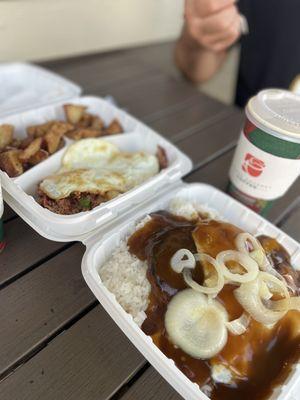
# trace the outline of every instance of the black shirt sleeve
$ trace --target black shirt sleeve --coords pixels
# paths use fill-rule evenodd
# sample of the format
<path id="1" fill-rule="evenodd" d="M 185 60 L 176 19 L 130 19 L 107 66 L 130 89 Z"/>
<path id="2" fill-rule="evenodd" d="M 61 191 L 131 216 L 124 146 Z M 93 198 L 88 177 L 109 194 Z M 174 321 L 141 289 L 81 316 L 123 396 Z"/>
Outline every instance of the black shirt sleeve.
<path id="1" fill-rule="evenodd" d="M 281 88 L 288 88 L 293 80 L 300 72 L 300 0 L 241 0 L 238 4 L 240 11 L 247 19 L 249 26 L 249 34 L 241 38 L 241 56 L 238 76 L 236 96 L 236 104 L 242 107 L 244 107 L 248 99 L 264 88 L 276 87 Z"/>

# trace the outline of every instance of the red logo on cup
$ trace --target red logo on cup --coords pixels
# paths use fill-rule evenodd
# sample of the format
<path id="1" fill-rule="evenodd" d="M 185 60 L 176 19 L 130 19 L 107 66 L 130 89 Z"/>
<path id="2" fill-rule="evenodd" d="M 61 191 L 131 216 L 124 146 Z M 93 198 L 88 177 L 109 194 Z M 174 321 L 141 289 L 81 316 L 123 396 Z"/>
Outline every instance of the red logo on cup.
<path id="1" fill-rule="evenodd" d="M 242 167 L 243 171 L 244 171 L 253 177 L 257 177 L 261 175 L 265 167 L 265 163 L 261 160 L 260 160 L 249 153 L 247 153 L 244 160 Z"/>

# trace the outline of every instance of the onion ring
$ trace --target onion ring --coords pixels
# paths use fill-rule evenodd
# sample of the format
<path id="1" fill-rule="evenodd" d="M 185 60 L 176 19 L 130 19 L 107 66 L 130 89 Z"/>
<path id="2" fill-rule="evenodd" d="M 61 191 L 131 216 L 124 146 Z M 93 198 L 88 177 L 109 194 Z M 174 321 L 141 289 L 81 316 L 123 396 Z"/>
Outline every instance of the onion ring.
<path id="1" fill-rule="evenodd" d="M 223 288 L 225 283 L 224 277 L 222 273 L 222 271 L 219 265 L 215 259 L 210 256 L 206 254 L 195 254 L 195 257 L 197 261 L 202 261 L 204 260 L 213 265 L 216 270 L 218 277 L 217 285 L 214 287 L 202 286 L 192 279 L 192 275 L 190 270 L 185 269 L 183 272 L 183 276 L 186 283 L 189 286 L 196 291 L 202 293 L 212 295 L 213 295 L 214 298 Z"/>
<path id="2" fill-rule="evenodd" d="M 247 329 L 249 325 L 251 318 L 248 314 L 244 313 L 239 317 L 239 318 L 232 321 L 226 323 L 227 328 L 231 334 L 236 335 L 241 335 L 246 332 Z"/>
<path id="3" fill-rule="evenodd" d="M 186 268 L 189 269 L 194 269 L 196 265 L 196 261 L 193 254 L 187 249 L 180 249 L 172 256 L 171 261 L 171 267 L 175 272 L 180 273 Z M 183 258 L 186 257 L 186 259 Z"/>
<path id="4" fill-rule="evenodd" d="M 258 264 L 250 257 L 246 254 L 233 250 L 229 250 L 227 251 L 223 251 L 218 254 L 216 258 L 217 263 L 220 265 L 223 274 L 225 278 L 232 282 L 237 283 L 244 283 L 252 281 L 257 277 L 259 271 Z M 225 263 L 229 261 L 236 261 L 245 268 L 247 272 L 245 274 L 233 273 L 229 271 L 225 264 Z"/>
<path id="5" fill-rule="evenodd" d="M 290 296 L 286 286 L 279 279 L 268 273 L 264 272 L 260 272 L 257 278 L 253 281 L 242 284 L 239 288 L 234 291 L 234 295 L 238 301 L 251 316 L 255 320 L 267 326 L 277 323 L 286 314 L 289 309 L 287 305 L 289 304 L 287 301 L 285 309 L 276 310 L 272 309 L 273 303 L 278 304 L 275 301 L 269 300 L 266 305 L 261 296 L 261 287 L 263 283 L 267 284 L 268 288 L 276 292 L 282 293 L 289 302 Z M 272 287 L 271 289 L 267 282 L 272 283 Z M 284 304 L 280 302 L 281 306 Z"/>

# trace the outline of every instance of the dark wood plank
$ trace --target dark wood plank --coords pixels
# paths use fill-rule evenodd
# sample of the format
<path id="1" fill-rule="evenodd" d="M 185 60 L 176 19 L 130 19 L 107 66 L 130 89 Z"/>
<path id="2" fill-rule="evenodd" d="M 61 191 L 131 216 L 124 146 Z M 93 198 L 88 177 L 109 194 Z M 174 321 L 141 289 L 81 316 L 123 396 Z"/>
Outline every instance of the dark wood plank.
<path id="1" fill-rule="evenodd" d="M 83 91 L 87 93 L 94 88 L 100 88 L 108 85 L 113 86 L 118 86 L 124 81 L 135 81 L 141 79 L 145 79 L 146 76 L 159 72 L 159 69 L 147 64 L 139 62 L 135 57 L 130 56 L 130 52 L 122 50 L 113 52 L 76 57 L 67 59 L 41 63 L 40 65 L 53 71 L 73 81 L 82 87 Z"/>
<path id="2" fill-rule="evenodd" d="M 10 280 L 39 263 L 46 257 L 50 257 L 66 246 L 67 244 L 50 241 L 42 237 L 32 229 L 23 221 L 19 217 L 9 222 L 4 224 L 4 228 L 6 247 L 1 256 L 0 281 L 0 287 L 7 283 Z"/>
<path id="3" fill-rule="evenodd" d="M 181 78 L 182 76 L 180 72 L 176 66 L 174 62 L 174 55 L 175 41 L 169 41 L 167 42 L 154 44 L 133 48 L 128 50 L 127 53 L 129 56 L 134 57 L 137 61 L 142 63 L 148 66 L 153 66 L 159 69 L 176 78 Z"/>
<path id="4" fill-rule="evenodd" d="M 205 127 L 201 127 L 194 132 L 191 136 L 188 136 L 178 142 L 180 149 L 191 157 L 193 161 L 195 169 L 211 161 L 229 149 L 234 147 L 238 139 L 243 118 L 242 114 L 237 111 L 218 122 L 210 126 Z"/>
<path id="5" fill-rule="evenodd" d="M 157 75 L 151 75 L 142 81 L 138 81 L 134 82 L 130 81 L 125 82 L 121 85 L 98 90 L 98 88 L 90 92 L 93 94 L 103 96 L 108 95 L 112 95 L 116 100 L 119 106 L 126 109 L 132 114 L 138 118 L 144 119 L 146 117 L 153 120 L 156 116 L 160 117 L 162 110 L 176 107 L 181 103 L 198 96 L 200 100 L 205 95 L 202 95 L 192 86 L 169 77 L 162 73 Z"/>
<path id="6" fill-rule="evenodd" d="M 186 102 L 181 104 L 181 108 L 175 109 L 169 111 L 165 110 L 160 118 L 151 121 L 150 118 L 145 118 L 150 126 L 155 130 L 172 141 L 176 142 L 200 130 L 205 127 L 205 128 L 232 114 L 240 114 L 234 107 L 226 107 L 222 104 L 208 97 L 200 97 L 196 97 Z"/>
<path id="7" fill-rule="evenodd" d="M 1 384 L 1 400 L 52 400 L 56 399 L 63 400 L 104 400 L 109 398 L 144 365 L 145 361 L 138 351 L 134 348 L 108 315 L 104 311 L 101 306 L 98 306 L 61 335 L 57 337 L 45 348 L 7 378 Z"/>
<path id="8" fill-rule="evenodd" d="M 109 95 L 113 95 L 121 107 L 126 107 L 138 117 L 144 116 L 153 112 L 148 110 L 147 104 L 150 106 L 152 102 L 150 97 L 152 93 L 154 97 L 154 105 L 159 102 L 154 111 L 161 111 L 167 106 L 174 105 L 199 93 L 193 86 L 182 82 L 178 82 L 153 65 L 151 66 L 141 61 L 130 55 L 129 51 L 121 51 L 120 53 L 114 52 L 109 56 L 105 54 L 83 57 L 80 59 L 60 61 L 57 62 L 43 63 L 43 66 L 52 70 L 72 80 L 82 86 L 84 93 L 103 96 Z M 174 94 L 176 91 L 176 82 L 180 85 L 178 92 Z M 163 102 L 156 97 L 161 97 L 164 96 Z M 167 97 L 170 90 L 172 95 Z"/>
<path id="9" fill-rule="evenodd" d="M 7 221 L 16 216 L 15 212 L 5 203 L 4 204 L 4 209 L 3 218 L 2 216 L 3 221 Z"/>
<path id="10" fill-rule="evenodd" d="M 123 400 L 155 400 L 159 399 L 168 400 L 181 400 L 182 398 L 156 371 L 153 367 L 149 367 L 146 371 L 128 390 L 121 398 Z"/>
<path id="11" fill-rule="evenodd" d="M 0 374 L 6 371 L 39 346 L 52 335 L 59 331 L 64 324 L 74 318 L 83 310 L 92 304 L 95 300 L 93 295 L 86 285 L 81 274 L 81 260 L 85 249 L 82 245 L 76 244 L 31 272 L 0 291 L 0 313 L 1 317 L 0 336 L 1 349 L 0 366 Z"/>
<path id="12" fill-rule="evenodd" d="M 291 210 L 289 214 L 285 220 L 280 224 L 280 228 L 295 239 L 296 240 L 300 242 L 300 193 L 298 196 L 298 201 L 296 205 L 295 203 L 295 208 Z M 300 186 L 299 183 L 298 181 L 298 185 Z"/>
<path id="13" fill-rule="evenodd" d="M 201 168 L 196 169 L 185 178 L 185 182 L 192 183 L 197 182 L 210 184 L 224 191 L 225 191 L 228 183 L 228 173 L 234 150 L 231 150 L 210 163 Z"/>

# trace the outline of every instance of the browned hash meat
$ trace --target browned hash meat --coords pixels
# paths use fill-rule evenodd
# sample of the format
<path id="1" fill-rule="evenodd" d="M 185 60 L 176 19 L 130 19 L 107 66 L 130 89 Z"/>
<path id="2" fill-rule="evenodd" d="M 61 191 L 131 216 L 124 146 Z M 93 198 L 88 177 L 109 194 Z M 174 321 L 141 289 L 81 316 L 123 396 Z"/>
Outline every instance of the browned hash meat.
<path id="1" fill-rule="evenodd" d="M 75 192 L 71 193 L 71 195 L 66 198 L 55 200 L 48 197 L 39 187 L 38 192 L 38 198 L 39 204 L 44 207 L 55 213 L 65 215 L 69 215 L 74 214 L 85 211 L 91 210 L 103 202 L 108 200 L 98 194 Z"/>

